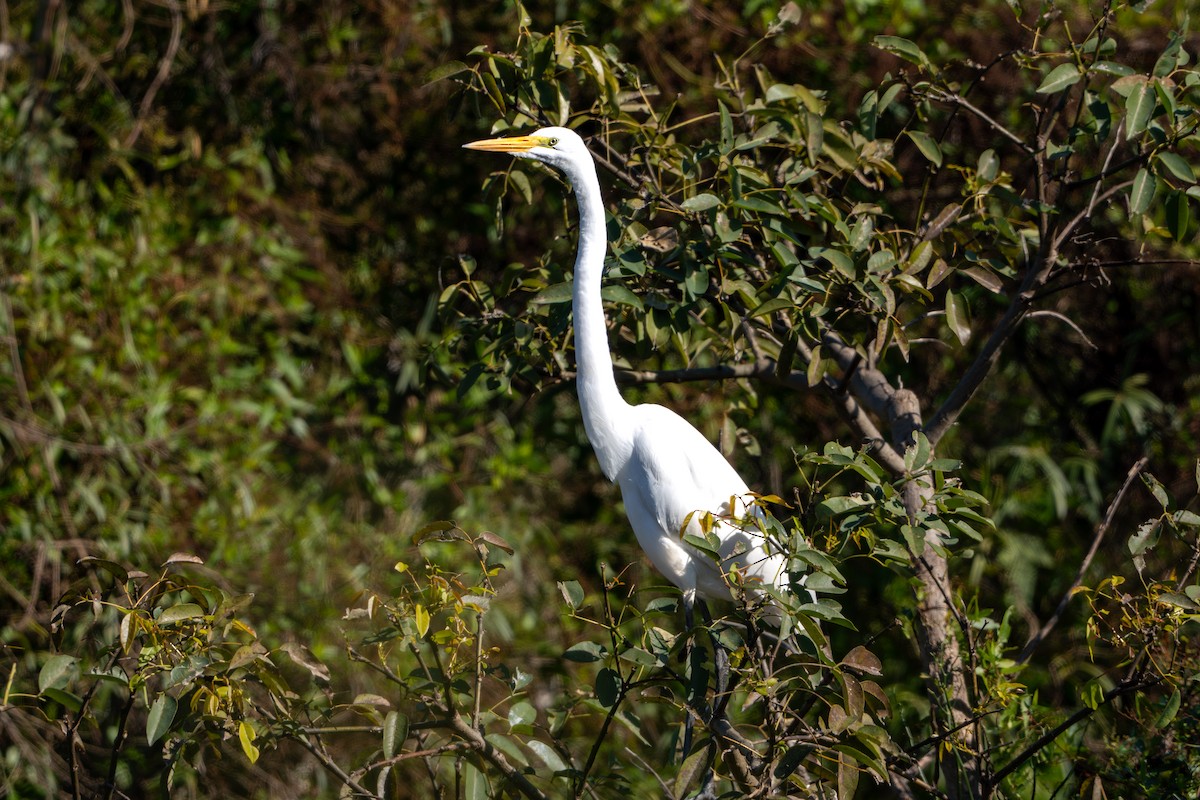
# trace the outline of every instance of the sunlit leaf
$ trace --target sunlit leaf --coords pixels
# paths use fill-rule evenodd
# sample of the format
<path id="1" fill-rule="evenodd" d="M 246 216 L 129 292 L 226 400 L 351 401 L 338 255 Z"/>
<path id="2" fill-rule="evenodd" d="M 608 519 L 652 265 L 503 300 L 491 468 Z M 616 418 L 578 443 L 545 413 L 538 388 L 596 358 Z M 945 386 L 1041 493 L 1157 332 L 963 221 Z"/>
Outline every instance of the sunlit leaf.
<path id="1" fill-rule="evenodd" d="M 243 719 L 238 726 L 238 731 L 239 741 L 243 751 L 249 761 L 253 764 L 258 760 L 260 754 L 259 749 L 255 744 L 256 734 L 251 724 Z"/>
<path id="2" fill-rule="evenodd" d="M 682 202 L 681 206 L 685 211 L 696 212 L 706 211 L 721 205 L 720 199 L 711 193 L 700 193 Z"/>

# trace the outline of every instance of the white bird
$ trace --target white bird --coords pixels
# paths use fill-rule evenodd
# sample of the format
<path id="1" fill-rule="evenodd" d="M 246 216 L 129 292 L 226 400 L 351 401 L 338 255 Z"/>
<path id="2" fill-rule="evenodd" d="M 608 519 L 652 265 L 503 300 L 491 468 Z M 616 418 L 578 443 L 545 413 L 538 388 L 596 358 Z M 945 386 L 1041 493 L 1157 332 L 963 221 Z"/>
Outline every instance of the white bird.
<path id="1" fill-rule="evenodd" d="M 601 291 L 607 245 L 604 207 L 593 157 L 580 137 L 569 129 L 548 126 L 529 135 L 477 141 L 463 146 L 470 149 L 508 153 L 519 158 L 534 159 L 562 171 L 575 192 L 579 211 L 579 242 L 575 265 L 573 299 L 578 394 L 585 430 L 604 474 L 620 486 L 626 512 L 641 547 L 658 570 L 682 591 L 689 624 L 696 597 L 726 601 L 732 596 L 725 574 L 736 568 L 753 594 L 754 583 L 782 589 L 788 585 L 785 557 L 767 541 L 755 519 L 763 511 L 752 503 L 749 487 L 717 449 L 699 431 L 673 411 L 656 404 L 629 405 L 619 393 L 610 354 Z M 702 536 L 706 513 L 720 542 L 721 564 L 682 541 L 684 532 Z"/>

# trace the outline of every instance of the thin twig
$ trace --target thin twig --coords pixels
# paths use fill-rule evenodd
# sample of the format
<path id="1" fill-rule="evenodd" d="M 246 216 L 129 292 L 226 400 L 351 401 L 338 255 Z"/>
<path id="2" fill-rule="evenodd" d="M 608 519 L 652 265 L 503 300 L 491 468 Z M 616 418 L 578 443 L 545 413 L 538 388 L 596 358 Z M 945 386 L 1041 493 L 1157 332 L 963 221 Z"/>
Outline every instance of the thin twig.
<path id="1" fill-rule="evenodd" d="M 987 124 L 995 131 L 1014 143 L 1028 154 L 1032 154 L 1035 150 L 1022 139 L 999 122 L 960 95 L 942 91 L 930 93 L 933 99 L 959 106 L 968 111 Z"/>
<path id="2" fill-rule="evenodd" d="M 988 778 L 986 782 L 989 787 L 996 787 L 1009 775 L 1015 771 L 1028 760 L 1036 755 L 1047 745 L 1080 721 L 1093 715 L 1097 710 L 1123 695 L 1152 685 L 1156 681 L 1142 682 L 1124 682 L 1107 691 L 1095 709 L 1084 707 L 1079 709 L 1064 721 L 1044 733 L 1011 761 Z"/>
<path id="3" fill-rule="evenodd" d="M 142 99 L 136 121 L 124 143 L 124 147 L 131 148 L 140 136 L 146 120 L 149 116 L 157 93 L 166 82 L 180 45 L 183 21 L 182 13 L 177 0 L 166 0 L 166 4 L 171 13 L 172 27 L 167 49 L 160 61 L 155 77 Z"/>
<path id="4" fill-rule="evenodd" d="M 1053 614 L 1028 642 L 1018 657 L 1018 663 L 1026 663 L 1037 647 L 1057 624 L 1078 587 L 1082 585 L 1083 579 L 1100 545 L 1108 531 L 1130 487 L 1149 462 L 1146 457 L 1142 457 L 1130 468 L 1123 483 L 1107 509 L 1105 515 L 1097 529 L 1090 547 L 1079 567 L 1076 576 L 1071 585 L 1061 598 Z"/>

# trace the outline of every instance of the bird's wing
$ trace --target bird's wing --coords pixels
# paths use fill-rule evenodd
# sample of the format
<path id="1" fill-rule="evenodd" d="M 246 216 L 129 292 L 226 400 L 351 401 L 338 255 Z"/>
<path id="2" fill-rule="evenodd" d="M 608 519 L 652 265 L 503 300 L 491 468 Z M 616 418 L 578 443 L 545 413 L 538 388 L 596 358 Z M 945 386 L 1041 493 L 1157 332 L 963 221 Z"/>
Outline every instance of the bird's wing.
<path id="1" fill-rule="evenodd" d="M 761 533 L 752 519 L 739 522 L 738 517 L 752 516 L 759 509 L 746 507 L 747 485 L 723 456 L 700 432 L 672 411 L 658 405 L 637 406 L 637 427 L 630 464 L 629 480 L 620 481 L 627 509 L 642 546 L 650 553 L 646 528 L 652 524 L 658 536 L 669 541 L 657 545 L 673 552 L 681 545 L 681 532 L 686 524 L 688 533 L 701 535 L 703 515 L 707 512 L 715 517 L 712 530 L 722 542 L 719 551 L 728 568 L 740 563 L 751 576 L 779 586 L 786 579 L 783 557 L 767 553 Z M 729 596 L 718 567 L 705 556 L 693 553 L 689 560 L 695 562 L 695 580 L 700 593 L 707 596 Z M 651 555 L 659 569 L 670 575 Z"/>

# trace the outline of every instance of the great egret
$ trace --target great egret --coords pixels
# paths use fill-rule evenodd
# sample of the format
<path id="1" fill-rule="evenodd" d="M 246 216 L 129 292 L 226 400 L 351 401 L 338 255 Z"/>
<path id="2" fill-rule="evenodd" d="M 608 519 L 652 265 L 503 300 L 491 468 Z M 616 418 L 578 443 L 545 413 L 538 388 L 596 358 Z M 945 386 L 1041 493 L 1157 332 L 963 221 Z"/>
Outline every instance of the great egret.
<path id="1" fill-rule="evenodd" d="M 682 591 L 688 623 L 697 597 L 728 600 L 731 594 L 725 574 L 736 568 L 753 594 L 755 583 L 781 589 L 789 584 L 785 557 L 769 545 L 754 518 L 762 511 L 751 503 L 749 487 L 716 448 L 693 426 L 669 409 L 655 404 L 628 405 L 617 389 L 609 347 L 601 291 L 607 243 L 604 208 L 594 160 L 581 137 L 567 128 L 547 127 L 528 135 L 477 141 L 463 147 L 537 160 L 561 171 L 575 191 L 579 212 L 579 242 L 575 265 L 573 299 L 578 394 L 585 430 L 605 475 L 620 486 L 627 515 L 641 546 L 656 568 Z M 720 564 L 682 541 L 682 532 L 701 534 L 708 519 L 719 541 Z"/>

